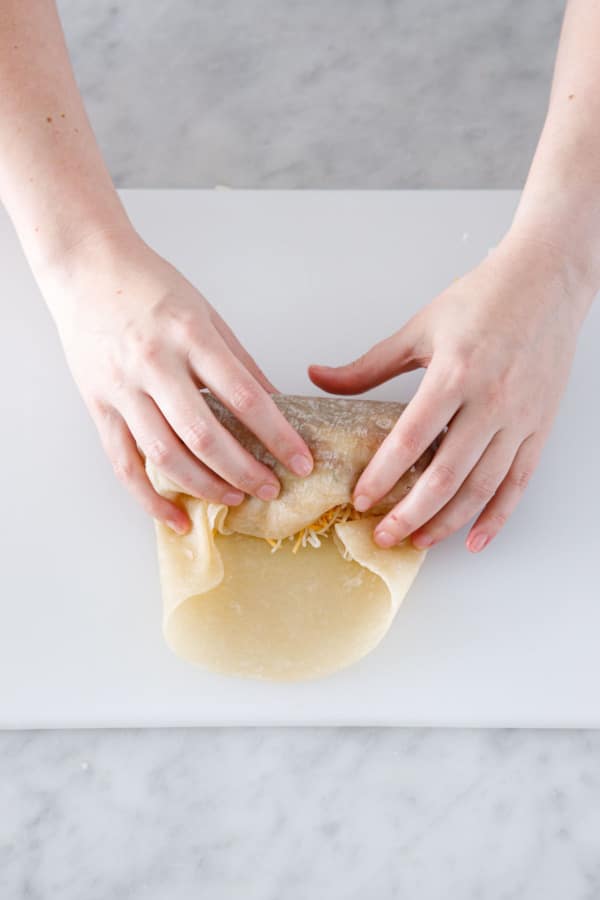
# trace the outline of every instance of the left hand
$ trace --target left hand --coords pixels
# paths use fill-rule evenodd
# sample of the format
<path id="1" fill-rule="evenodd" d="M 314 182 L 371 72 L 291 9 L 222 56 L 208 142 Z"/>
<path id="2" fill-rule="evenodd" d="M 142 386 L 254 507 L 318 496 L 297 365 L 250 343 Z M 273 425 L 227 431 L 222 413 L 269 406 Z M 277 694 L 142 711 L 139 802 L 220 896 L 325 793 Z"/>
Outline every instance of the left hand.
<path id="1" fill-rule="evenodd" d="M 353 394 L 363 392 L 403 372 L 423 367 L 427 370 L 413 399 L 363 472 L 354 490 L 354 506 L 363 512 L 380 500 L 439 434 L 448 426 L 435 457 L 409 494 L 382 519 L 374 533 L 374 540 L 386 549 L 411 535 L 413 544 L 421 549 L 436 544 L 477 516 L 465 542 L 469 550 L 479 552 L 495 537 L 516 507 L 533 472 L 553 423 L 573 360 L 577 334 L 593 292 L 573 278 L 556 248 L 532 239 L 516 238 L 509 233 L 495 250 L 474 269 L 455 281 L 397 332 L 351 363 L 340 367 L 311 366 L 308 371 L 314 384 L 333 394 Z"/>

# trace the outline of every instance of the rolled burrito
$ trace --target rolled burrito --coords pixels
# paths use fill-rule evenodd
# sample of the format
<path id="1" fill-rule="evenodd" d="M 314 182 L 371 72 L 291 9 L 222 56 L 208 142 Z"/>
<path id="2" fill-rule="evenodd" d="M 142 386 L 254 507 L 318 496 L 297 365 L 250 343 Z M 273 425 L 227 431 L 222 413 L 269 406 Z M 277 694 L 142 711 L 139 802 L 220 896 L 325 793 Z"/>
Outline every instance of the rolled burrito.
<path id="1" fill-rule="evenodd" d="M 362 515 L 351 506 L 352 490 L 365 467 L 404 409 L 404 404 L 360 399 L 273 395 L 275 403 L 311 449 L 315 466 L 308 478 L 295 477 L 265 449 L 258 439 L 209 393 L 202 393 L 217 418 L 248 451 L 273 469 L 282 484 L 278 498 L 268 503 L 249 496 L 236 508 L 192 497 L 147 460 L 145 468 L 156 490 L 185 508 L 193 525 L 183 537 L 156 520 L 155 525 L 163 605 L 163 629 L 166 642 L 177 655 L 210 670 L 231 675 L 282 681 L 319 678 L 351 664 L 375 648 L 386 634 L 427 553 L 414 549 L 408 540 L 390 549 L 380 549 L 371 536 L 375 524 L 409 491 L 434 455 L 431 447 L 376 506 Z"/>

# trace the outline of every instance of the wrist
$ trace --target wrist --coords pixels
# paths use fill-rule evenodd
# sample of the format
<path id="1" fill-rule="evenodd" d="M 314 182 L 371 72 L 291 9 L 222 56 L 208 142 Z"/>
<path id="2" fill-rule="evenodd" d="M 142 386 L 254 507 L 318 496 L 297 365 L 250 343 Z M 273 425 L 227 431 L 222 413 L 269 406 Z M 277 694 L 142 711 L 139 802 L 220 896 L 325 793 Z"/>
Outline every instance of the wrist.
<path id="1" fill-rule="evenodd" d="M 104 248 L 108 251 L 114 246 L 129 239 L 137 233 L 123 209 L 115 209 L 99 214 L 71 216 L 64 223 L 56 216 L 47 227 L 39 226 L 33 234 L 21 235 L 22 246 L 37 280 L 58 275 L 64 271 L 68 271 L 95 250 L 100 251 Z"/>
<path id="2" fill-rule="evenodd" d="M 40 283 L 69 280 L 89 266 L 114 259 L 128 247 L 141 243 L 141 239 L 128 218 L 115 217 L 101 220 L 82 220 L 77 226 L 70 229 L 70 234 L 57 237 L 47 243 L 41 243 L 31 252 L 25 251 L 36 280 Z"/>
<path id="3" fill-rule="evenodd" d="M 600 288 L 600 205 L 596 199 L 594 190 L 573 187 L 569 190 L 557 183 L 551 191 L 527 186 L 523 192 L 509 232 L 515 240 L 539 246 L 541 253 L 545 249 L 557 270 L 561 270 L 569 290 L 594 296 Z"/>
<path id="4" fill-rule="evenodd" d="M 576 322 L 580 326 L 588 311 L 600 286 L 600 272 L 592 254 L 587 254 L 570 236 L 539 221 L 519 219 L 512 224 L 498 246 L 499 250 L 510 258 L 516 258 L 529 271 L 538 273 L 547 278 L 550 283 L 557 285 L 565 303 L 572 309 Z M 557 292 L 550 292 L 554 297 Z"/>
<path id="5" fill-rule="evenodd" d="M 59 250 L 51 254 L 45 253 L 34 262 L 30 263 L 35 279 L 55 321 L 72 312 L 73 304 L 82 293 L 87 293 L 87 279 L 95 272 L 105 275 L 112 271 L 117 271 L 123 258 L 133 256 L 144 243 L 129 221 L 114 221 L 107 223 L 86 223 L 86 228 L 82 227 L 77 239 L 63 244 Z"/>

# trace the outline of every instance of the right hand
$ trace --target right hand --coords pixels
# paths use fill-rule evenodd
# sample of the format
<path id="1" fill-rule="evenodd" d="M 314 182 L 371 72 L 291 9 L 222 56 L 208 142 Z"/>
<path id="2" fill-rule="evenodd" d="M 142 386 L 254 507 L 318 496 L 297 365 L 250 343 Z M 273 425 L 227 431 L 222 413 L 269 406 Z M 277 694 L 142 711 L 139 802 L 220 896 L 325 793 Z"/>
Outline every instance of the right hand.
<path id="1" fill-rule="evenodd" d="M 281 485 L 272 470 L 252 457 L 214 417 L 198 388 L 206 387 L 251 430 L 280 462 L 298 476 L 308 475 L 314 465 L 308 447 L 279 411 L 270 394 L 277 391 L 207 300 L 170 264 L 150 249 L 135 232 L 87 237 L 37 279 L 52 311 L 72 374 L 96 426 L 115 473 L 148 512 L 181 534 L 191 525 L 184 510 L 155 491 L 147 478 L 141 453 L 191 495 L 231 506 L 241 503 L 246 492 L 267 501 L 276 498 Z"/>

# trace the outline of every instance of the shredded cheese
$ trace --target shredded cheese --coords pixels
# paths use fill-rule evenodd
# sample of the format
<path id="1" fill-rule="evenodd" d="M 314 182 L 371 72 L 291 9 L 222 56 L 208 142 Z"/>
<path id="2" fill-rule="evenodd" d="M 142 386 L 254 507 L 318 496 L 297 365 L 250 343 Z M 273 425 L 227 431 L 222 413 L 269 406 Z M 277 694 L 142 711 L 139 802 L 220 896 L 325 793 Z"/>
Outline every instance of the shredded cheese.
<path id="1" fill-rule="evenodd" d="M 361 518 L 361 514 L 349 503 L 333 507 L 325 512 L 316 520 L 296 533 L 286 538 L 275 539 L 269 538 L 265 539 L 271 547 L 271 553 L 276 552 L 282 545 L 284 540 L 293 541 L 292 553 L 296 554 L 300 548 L 309 545 L 315 548 L 320 547 L 322 538 L 327 538 L 331 532 L 333 525 L 339 522 L 344 522 Z"/>

